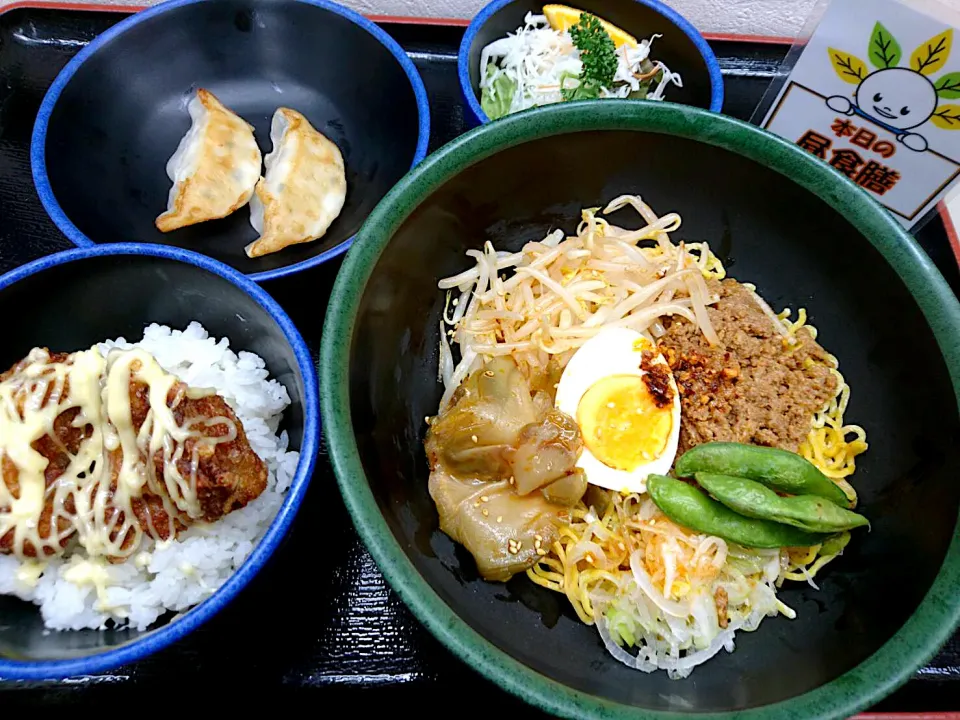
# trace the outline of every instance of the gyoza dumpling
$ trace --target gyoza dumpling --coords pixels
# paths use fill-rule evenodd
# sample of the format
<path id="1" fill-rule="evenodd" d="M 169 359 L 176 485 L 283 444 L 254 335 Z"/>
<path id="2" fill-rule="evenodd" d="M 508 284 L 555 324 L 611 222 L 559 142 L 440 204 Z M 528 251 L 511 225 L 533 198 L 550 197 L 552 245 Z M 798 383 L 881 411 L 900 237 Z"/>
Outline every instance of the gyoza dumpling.
<path id="1" fill-rule="evenodd" d="M 322 236 L 342 209 L 346 194 L 346 182 L 343 158 L 337 146 L 314 128 L 302 114 L 287 108 L 279 108 L 273 116 L 271 128 L 272 151 L 265 157 L 266 175 L 257 182 L 255 195 L 251 200 L 251 223 L 261 236 L 245 248 L 248 257 L 258 257 L 278 251 L 290 245 L 312 241 Z"/>
<path id="2" fill-rule="evenodd" d="M 253 127 L 221 104 L 213 94 L 203 89 L 199 89 L 187 106 L 193 123 L 166 165 L 167 175 L 174 184 L 169 193 L 168 209 L 156 219 L 156 227 L 164 233 L 196 223 L 225 217 L 249 202 L 260 175 L 262 156 L 253 134 Z"/>

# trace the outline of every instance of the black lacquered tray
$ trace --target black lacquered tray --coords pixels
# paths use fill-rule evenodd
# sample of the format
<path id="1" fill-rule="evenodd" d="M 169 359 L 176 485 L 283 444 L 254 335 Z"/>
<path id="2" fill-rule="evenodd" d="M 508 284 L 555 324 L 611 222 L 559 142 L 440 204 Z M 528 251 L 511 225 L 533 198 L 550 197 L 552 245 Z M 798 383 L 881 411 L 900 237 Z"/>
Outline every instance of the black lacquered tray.
<path id="1" fill-rule="evenodd" d="M 361 544 L 340 499 L 331 467 L 323 447 L 311 488 L 292 531 L 269 565 L 232 605 L 184 641 L 140 663 L 100 675 L 46 683 L 0 683 L 0 713 L 8 714 L 15 705 L 97 707 L 112 716 L 130 712 L 138 716 L 153 704 L 178 714 L 209 706 L 225 710 L 234 704 L 254 711 L 260 700 L 275 703 L 275 712 L 345 713 L 413 713 L 427 717 L 468 714 L 480 702 L 485 714 L 534 713 L 469 670 L 420 627 L 388 587 Z M 34 191 L 29 164 L 29 141 L 35 114 L 46 90 L 65 63 L 99 33 L 126 16 L 122 12 L 46 6 L 42 9 L 21 6 L 0 15 L 0 272 L 70 246 L 47 217 Z M 463 28 L 447 25 L 382 22 L 416 62 L 430 97 L 432 120 L 431 151 L 466 130 L 457 81 L 455 56 Z M 782 44 L 719 37 L 711 42 L 720 59 L 726 83 L 725 113 L 748 119 L 788 48 Z M 913 681 L 875 709 L 882 712 L 940 712 L 960 708 L 960 639 L 958 635 Z M 334 262 L 263 286 L 289 311 L 316 356 L 328 295 L 340 263 Z M 960 291 L 960 273 L 942 222 L 938 217 L 923 229 L 918 238 L 956 292 Z"/>

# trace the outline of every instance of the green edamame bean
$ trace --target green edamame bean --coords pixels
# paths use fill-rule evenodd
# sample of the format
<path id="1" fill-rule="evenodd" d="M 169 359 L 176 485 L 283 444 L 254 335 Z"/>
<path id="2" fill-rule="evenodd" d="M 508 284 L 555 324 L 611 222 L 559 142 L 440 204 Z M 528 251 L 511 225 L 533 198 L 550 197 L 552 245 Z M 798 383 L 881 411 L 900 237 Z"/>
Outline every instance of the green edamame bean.
<path id="1" fill-rule="evenodd" d="M 849 507 L 849 502 L 842 490 L 811 463 L 799 455 L 780 449 L 734 443 L 713 442 L 696 446 L 683 454 L 676 463 L 676 473 L 682 477 L 693 477 L 698 471 L 749 479 L 793 495 L 817 495 L 843 507 Z"/>
<path id="2" fill-rule="evenodd" d="M 822 557 L 834 556 L 841 553 L 850 541 L 851 537 L 849 532 L 844 532 L 833 536 L 824 541 L 820 551 Z"/>
<path id="3" fill-rule="evenodd" d="M 699 472 L 695 474 L 696 481 L 724 506 L 744 516 L 771 521 L 796 527 L 809 532 L 833 533 L 869 525 L 869 521 L 864 516 L 841 507 L 819 496 L 809 495 L 782 497 L 762 484 L 749 479 Z"/>
<path id="4" fill-rule="evenodd" d="M 684 482 L 666 476 L 649 475 L 647 479 L 647 490 L 652 500 L 665 515 L 678 525 L 748 547 L 763 548 L 796 547 L 809 547 L 820 543 L 825 539 L 823 535 L 806 532 L 796 528 L 774 522 L 744 517 L 710 498 L 698 489 Z"/>

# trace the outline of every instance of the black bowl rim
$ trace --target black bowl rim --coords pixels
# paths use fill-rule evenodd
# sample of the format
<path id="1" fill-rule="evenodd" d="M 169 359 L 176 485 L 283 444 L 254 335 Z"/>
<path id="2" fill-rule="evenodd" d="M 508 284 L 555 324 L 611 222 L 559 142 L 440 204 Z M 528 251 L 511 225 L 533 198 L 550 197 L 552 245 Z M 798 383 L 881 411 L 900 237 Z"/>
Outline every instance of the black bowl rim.
<path id="1" fill-rule="evenodd" d="M 363 226 L 337 277 L 324 325 L 320 359 L 321 403 L 329 452 L 342 495 L 358 531 L 391 586 L 423 625 L 456 655 L 505 690 L 554 715 L 572 718 L 679 718 L 680 713 L 644 711 L 569 688 L 532 670 L 486 640 L 455 613 L 419 574 L 383 518 L 364 472 L 353 430 L 349 388 L 349 360 L 360 300 L 379 258 L 397 229 L 425 198 L 458 172 L 504 149 L 539 138 L 581 131 L 614 130 L 646 131 L 696 140 L 741 154 L 789 178 L 838 210 L 868 239 L 894 269 L 917 302 L 935 336 L 960 404 L 960 304 L 928 256 L 887 211 L 857 186 L 793 144 L 747 123 L 689 106 L 611 100 L 564 103 L 514 115 L 477 128 L 434 153 L 385 197 Z M 867 660 L 834 680 L 802 695 L 778 703 L 742 711 L 699 714 L 706 719 L 749 720 L 791 717 L 846 718 L 873 704 L 907 681 L 936 652 L 960 623 L 960 518 L 941 570 L 920 605 L 900 630 Z"/>
<path id="2" fill-rule="evenodd" d="M 212 0 L 166 0 L 155 6 L 137 12 L 100 34 L 79 53 L 70 60 L 57 76 L 45 95 L 38 112 L 31 139 L 30 157 L 34 183 L 44 209 L 62 233 L 77 247 L 90 247 L 109 244 L 95 242 L 81 232 L 67 216 L 56 199 L 48 177 L 46 162 L 46 137 L 50 118 L 62 92 L 83 63 L 109 42 L 141 22 L 182 7 Z M 429 102 L 423 81 L 413 62 L 393 38 L 371 20 L 343 6 L 328 0 L 288 0 L 294 2 L 313 6 L 339 15 L 366 30 L 393 55 L 408 77 L 414 93 L 418 111 L 418 138 L 411 169 L 417 166 L 427 153 L 430 136 L 430 115 Z M 340 256 L 349 249 L 357 236 L 353 235 L 335 246 L 311 258 L 271 270 L 245 274 L 257 282 L 288 276 Z"/>
<path id="3" fill-rule="evenodd" d="M 269 528 L 244 562 L 213 595 L 161 627 L 146 632 L 130 642 L 109 650 L 81 657 L 60 660 L 22 661 L 0 657 L 0 678 L 11 680 L 52 680 L 101 672 L 142 659 L 181 639 L 214 616 L 235 598 L 268 561 L 286 534 L 303 500 L 313 474 L 320 443 L 320 417 L 315 366 L 307 345 L 291 319 L 277 301 L 252 280 L 227 265 L 201 254 L 169 246 L 144 243 L 119 243 L 67 250 L 38 259 L 0 276 L 0 292 L 23 279 L 57 266 L 94 257 L 132 255 L 169 259 L 195 266 L 226 279 L 252 297 L 281 328 L 295 355 L 304 386 L 303 411 L 304 423 L 299 462 L 290 486 Z"/>
<path id="4" fill-rule="evenodd" d="M 683 16 L 667 5 L 657 0 L 633 0 L 638 3 L 646 6 L 663 16 L 684 33 L 694 44 L 700 53 L 707 67 L 711 88 L 711 98 L 709 110 L 717 113 L 721 111 L 724 98 L 724 85 L 720 66 L 715 54 L 702 34 Z M 460 45 L 458 55 L 458 75 L 462 94 L 471 113 L 479 124 L 491 123 L 490 119 L 483 110 L 476 97 L 476 91 L 470 78 L 469 54 L 478 33 L 491 16 L 516 0 L 494 0 L 480 11 L 469 24 Z"/>

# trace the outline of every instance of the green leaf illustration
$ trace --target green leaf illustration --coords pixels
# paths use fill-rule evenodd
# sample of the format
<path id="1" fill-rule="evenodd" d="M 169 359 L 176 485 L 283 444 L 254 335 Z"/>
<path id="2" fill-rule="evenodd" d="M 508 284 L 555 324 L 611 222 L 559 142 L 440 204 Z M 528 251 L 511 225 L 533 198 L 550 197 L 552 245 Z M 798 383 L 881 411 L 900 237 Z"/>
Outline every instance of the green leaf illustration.
<path id="1" fill-rule="evenodd" d="M 886 28 L 878 21 L 874 27 L 869 46 L 868 54 L 871 63 L 876 67 L 881 69 L 897 66 L 902 56 L 902 51 L 898 42 Z"/>
<path id="2" fill-rule="evenodd" d="M 953 72 L 945 75 L 938 79 L 934 84 L 938 95 L 943 98 L 954 99 L 960 98 L 960 72 Z"/>

